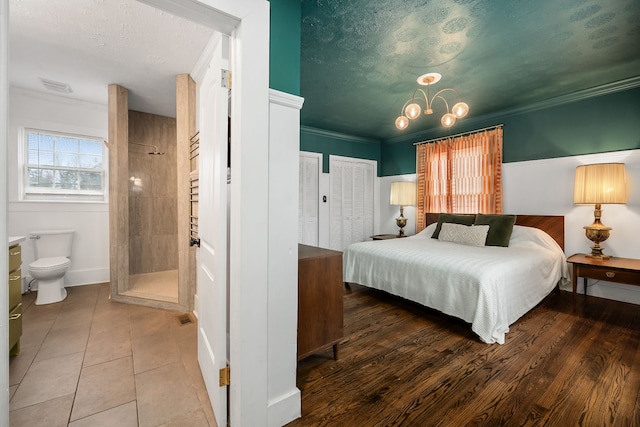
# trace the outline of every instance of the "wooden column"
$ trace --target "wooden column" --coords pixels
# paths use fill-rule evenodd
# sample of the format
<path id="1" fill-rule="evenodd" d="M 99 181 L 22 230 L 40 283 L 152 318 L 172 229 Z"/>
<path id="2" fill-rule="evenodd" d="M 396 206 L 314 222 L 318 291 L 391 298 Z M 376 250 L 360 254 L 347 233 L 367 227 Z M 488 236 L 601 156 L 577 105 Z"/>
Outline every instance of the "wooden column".
<path id="1" fill-rule="evenodd" d="M 109 203 L 110 269 L 110 292 L 112 298 L 116 298 L 119 293 L 127 289 L 129 272 L 129 240 L 128 169 L 128 90 L 121 86 L 113 84 L 108 86 L 108 136 L 109 158 Z"/>

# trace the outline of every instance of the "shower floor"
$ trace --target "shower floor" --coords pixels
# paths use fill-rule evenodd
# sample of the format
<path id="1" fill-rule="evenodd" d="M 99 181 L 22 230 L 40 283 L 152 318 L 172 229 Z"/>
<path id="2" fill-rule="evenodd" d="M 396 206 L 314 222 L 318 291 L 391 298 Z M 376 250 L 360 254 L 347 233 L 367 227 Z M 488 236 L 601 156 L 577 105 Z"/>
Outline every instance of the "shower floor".
<path id="1" fill-rule="evenodd" d="M 167 271 L 139 274 L 129 276 L 129 290 L 123 293 L 123 295 L 169 302 L 178 303 L 178 270 L 169 270 Z"/>

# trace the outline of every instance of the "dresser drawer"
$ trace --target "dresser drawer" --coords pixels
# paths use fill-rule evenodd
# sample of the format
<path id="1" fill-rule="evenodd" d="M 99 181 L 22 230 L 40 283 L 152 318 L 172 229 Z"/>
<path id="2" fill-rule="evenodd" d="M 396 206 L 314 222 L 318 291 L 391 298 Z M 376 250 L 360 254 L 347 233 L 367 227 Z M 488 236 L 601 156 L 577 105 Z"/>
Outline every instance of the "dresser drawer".
<path id="1" fill-rule="evenodd" d="M 21 270 L 19 269 L 10 273 L 9 274 L 8 284 L 9 288 L 9 308 L 10 310 L 16 306 L 17 304 L 21 302 L 21 292 L 22 290 Z"/>
<path id="2" fill-rule="evenodd" d="M 585 266 L 583 265 L 578 268 L 578 276 L 588 277 L 593 279 L 626 284 L 640 285 L 640 271 L 629 271 L 613 269 L 608 269 L 605 267 L 599 266 L 601 267 Z"/>
<path id="3" fill-rule="evenodd" d="M 21 264 L 21 247 L 20 245 L 16 245 L 9 248 L 9 272 L 11 272 L 19 268 Z"/>
<path id="4" fill-rule="evenodd" d="M 22 305 L 21 303 L 16 307 L 10 311 L 9 318 L 9 348 L 11 349 L 19 340 L 22 334 Z"/>

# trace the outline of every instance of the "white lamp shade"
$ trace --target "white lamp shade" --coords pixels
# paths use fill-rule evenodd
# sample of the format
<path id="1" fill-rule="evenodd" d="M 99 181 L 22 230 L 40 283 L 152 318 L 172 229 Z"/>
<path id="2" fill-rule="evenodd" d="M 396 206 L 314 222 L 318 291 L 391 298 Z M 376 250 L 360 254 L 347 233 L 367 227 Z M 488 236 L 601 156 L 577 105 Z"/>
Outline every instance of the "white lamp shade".
<path id="1" fill-rule="evenodd" d="M 603 163 L 601 164 L 581 165 L 576 168 L 574 187 L 574 204 L 623 204 L 627 202 L 628 188 L 626 171 L 623 163 Z"/>
<path id="2" fill-rule="evenodd" d="M 416 186 L 415 182 L 402 181 L 404 182 L 394 182 L 391 184 L 390 199 L 390 205 L 411 206 L 415 206 L 416 202 Z"/>

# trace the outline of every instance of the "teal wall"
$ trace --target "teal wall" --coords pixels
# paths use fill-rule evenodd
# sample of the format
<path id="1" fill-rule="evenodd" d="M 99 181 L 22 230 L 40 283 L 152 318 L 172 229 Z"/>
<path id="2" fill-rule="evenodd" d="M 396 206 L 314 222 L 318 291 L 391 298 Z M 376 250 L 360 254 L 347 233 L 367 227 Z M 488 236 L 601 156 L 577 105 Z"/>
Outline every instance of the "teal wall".
<path id="1" fill-rule="evenodd" d="M 270 88 L 295 95 L 300 95 L 300 62 L 301 40 L 301 0 L 270 0 L 270 59 L 269 76 Z"/>
<path id="2" fill-rule="evenodd" d="M 627 90 L 599 96 L 542 109 L 506 116 L 495 116 L 489 119 L 465 120 L 465 126 L 456 127 L 454 134 L 504 123 L 503 158 L 504 163 L 634 149 L 640 149 L 640 87 Z M 440 128 L 430 134 L 409 135 L 406 140 L 395 142 L 383 142 L 381 149 L 382 162 L 380 176 L 386 176 L 415 173 L 415 148 L 413 143 L 447 135 Z"/>
<path id="3" fill-rule="evenodd" d="M 363 159 L 374 160 L 378 162 L 378 168 L 377 175 L 380 176 L 381 166 L 381 146 L 380 141 L 336 133 L 312 128 L 302 127 L 300 137 L 300 150 L 319 153 L 323 153 L 323 173 L 329 173 L 329 155 L 336 155 Z"/>

